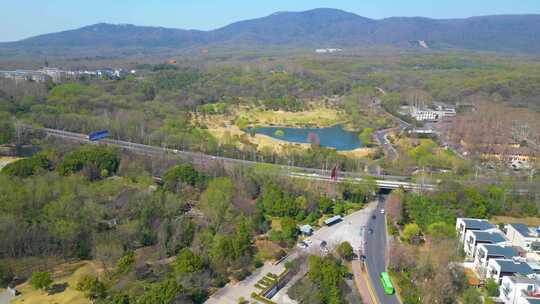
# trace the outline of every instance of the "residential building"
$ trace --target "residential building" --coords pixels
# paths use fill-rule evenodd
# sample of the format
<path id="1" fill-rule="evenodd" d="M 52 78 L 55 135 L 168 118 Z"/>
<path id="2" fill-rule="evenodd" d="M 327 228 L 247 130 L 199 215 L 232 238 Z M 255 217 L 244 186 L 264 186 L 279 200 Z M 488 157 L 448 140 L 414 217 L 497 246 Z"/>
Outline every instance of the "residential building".
<path id="1" fill-rule="evenodd" d="M 506 276 L 516 276 L 514 275 L 527 276 L 532 275 L 534 272 L 528 263 L 514 259 L 490 259 L 488 263 L 486 278 L 490 278 L 494 280 L 499 284 L 501 284 L 502 278 Z"/>
<path id="2" fill-rule="evenodd" d="M 468 230 L 465 234 L 464 250 L 467 256 L 474 259 L 477 245 L 480 244 L 496 244 L 503 245 L 508 243 L 507 238 L 497 229 L 492 229 L 486 231 Z"/>
<path id="3" fill-rule="evenodd" d="M 457 218 L 456 223 L 456 229 L 458 233 L 459 238 L 461 242 L 464 242 L 466 233 L 468 230 L 472 230 L 481 231 L 493 229 L 496 227 L 491 224 L 486 220 L 484 219 L 462 218 Z"/>
<path id="4" fill-rule="evenodd" d="M 488 264 L 490 259 L 512 259 L 519 256 L 518 252 L 515 248 L 491 244 L 478 244 L 475 255 L 474 264 L 478 273 L 481 278 L 485 277 Z"/>
<path id="5" fill-rule="evenodd" d="M 540 294 L 540 290 L 539 281 L 525 277 L 521 276 L 506 276 L 502 278 L 502 282 L 499 288 L 500 293 L 499 298 L 506 304 L 540 304 L 540 302 L 534 300 L 540 300 L 540 298 L 535 297 Z"/>
<path id="6" fill-rule="evenodd" d="M 506 236 L 509 240 L 513 246 L 517 246 L 522 248 L 528 252 L 533 252 L 540 253 L 540 228 L 530 228 L 523 224 L 513 223 L 515 224 L 509 224 L 505 226 Z"/>

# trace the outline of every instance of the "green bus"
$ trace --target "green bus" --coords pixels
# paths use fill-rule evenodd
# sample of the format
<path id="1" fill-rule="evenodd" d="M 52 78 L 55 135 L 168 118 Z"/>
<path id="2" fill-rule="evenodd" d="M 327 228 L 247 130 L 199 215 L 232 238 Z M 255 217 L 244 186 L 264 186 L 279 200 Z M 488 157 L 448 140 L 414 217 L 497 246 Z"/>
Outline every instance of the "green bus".
<path id="1" fill-rule="evenodd" d="M 381 272 L 380 277 L 381 284 L 383 288 L 385 294 L 390 295 L 392 295 L 394 292 L 395 291 L 388 274 L 387 272 Z"/>

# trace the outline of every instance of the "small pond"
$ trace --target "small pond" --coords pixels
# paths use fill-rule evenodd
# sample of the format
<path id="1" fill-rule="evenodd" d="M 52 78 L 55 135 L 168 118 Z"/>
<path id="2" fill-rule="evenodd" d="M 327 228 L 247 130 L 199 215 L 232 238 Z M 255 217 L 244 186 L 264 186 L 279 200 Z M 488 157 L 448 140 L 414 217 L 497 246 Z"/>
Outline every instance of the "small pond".
<path id="1" fill-rule="evenodd" d="M 334 148 L 339 151 L 352 150 L 363 146 L 361 141 L 358 137 L 358 133 L 344 130 L 342 125 L 335 125 L 335 126 L 324 128 L 297 128 L 275 127 L 259 127 L 255 129 L 255 133 L 269 136 L 273 138 L 293 143 L 311 143 L 317 140 L 322 147 Z"/>

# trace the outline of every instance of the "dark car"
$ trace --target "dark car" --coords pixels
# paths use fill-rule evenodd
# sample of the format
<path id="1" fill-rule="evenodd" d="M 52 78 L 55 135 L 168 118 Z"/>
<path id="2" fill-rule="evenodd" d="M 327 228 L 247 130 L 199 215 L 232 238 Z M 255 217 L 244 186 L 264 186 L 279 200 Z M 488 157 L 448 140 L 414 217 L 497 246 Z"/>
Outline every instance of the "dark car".
<path id="1" fill-rule="evenodd" d="M 368 231 L 369 234 L 373 234 L 374 230 L 371 228 L 369 228 Z"/>
<path id="2" fill-rule="evenodd" d="M 376 214 L 372 215 L 372 219 L 376 219 L 376 215 L 374 215 Z"/>

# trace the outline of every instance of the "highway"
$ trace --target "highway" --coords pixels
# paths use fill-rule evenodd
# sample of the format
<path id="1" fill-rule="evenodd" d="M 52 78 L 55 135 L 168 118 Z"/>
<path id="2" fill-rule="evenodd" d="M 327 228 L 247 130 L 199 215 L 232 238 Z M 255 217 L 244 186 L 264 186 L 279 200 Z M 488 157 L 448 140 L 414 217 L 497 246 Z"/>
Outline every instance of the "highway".
<path id="1" fill-rule="evenodd" d="M 148 145 L 112 139 L 103 139 L 96 142 L 88 140 L 86 134 L 83 134 L 47 128 L 42 129 L 48 136 L 57 137 L 67 140 L 90 144 L 104 144 L 128 150 L 145 155 L 156 156 L 161 156 L 167 154 L 177 156 L 196 165 L 201 165 L 211 163 L 223 163 L 252 166 L 260 165 L 264 164 L 271 165 L 275 168 L 279 169 L 280 174 L 294 178 L 330 182 L 361 184 L 371 182 L 372 179 L 378 187 L 384 189 L 394 189 L 403 188 L 407 190 L 420 191 L 432 191 L 436 189 L 437 185 L 411 183 L 409 177 L 402 176 L 380 175 L 369 175 L 351 172 L 346 172 L 340 171 L 336 179 L 331 179 L 329 171 L 319 169 L 280 165 L 222 157 L 193 152 Z"/>
<path id="2" fill-rule="evenodd" d="M 383 304 L 400 304 L 399 298 L 395 295 L 387 295 L 384 293 L 380 283 L 379 277 L 380 273 L 386 271 L 388 257 L 387 238 L 385 215 L 381 214 L 380 210 L 384 208 L 385 195 L 380 195 L 378 205 L 373 214 L 377 218 L 369 220 L 368 229 L 372 229 L 373 233 L 367 233 L 367 242 L 365 250 L 367 270 L 370 281 L 377 298 L 377 302 Z"/>

